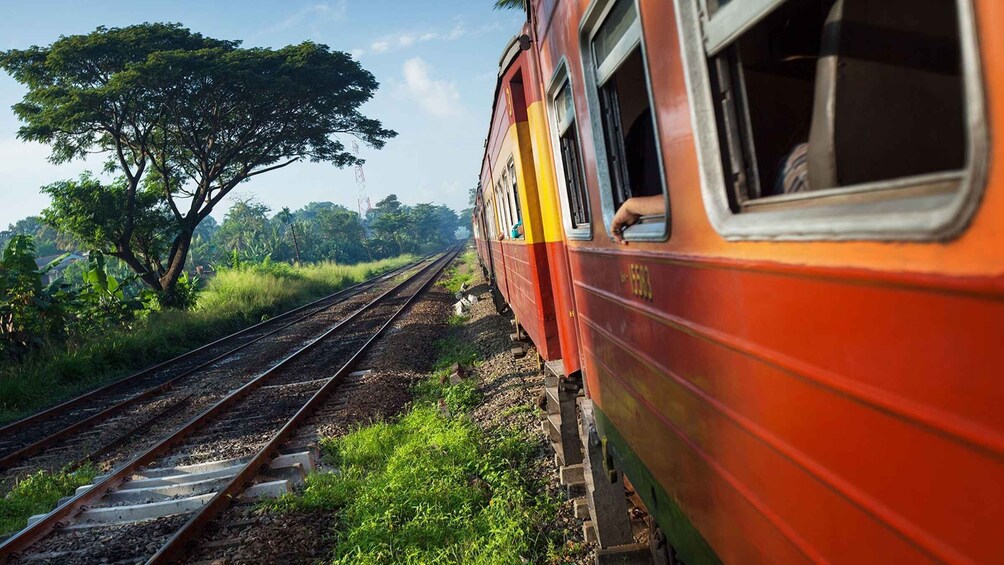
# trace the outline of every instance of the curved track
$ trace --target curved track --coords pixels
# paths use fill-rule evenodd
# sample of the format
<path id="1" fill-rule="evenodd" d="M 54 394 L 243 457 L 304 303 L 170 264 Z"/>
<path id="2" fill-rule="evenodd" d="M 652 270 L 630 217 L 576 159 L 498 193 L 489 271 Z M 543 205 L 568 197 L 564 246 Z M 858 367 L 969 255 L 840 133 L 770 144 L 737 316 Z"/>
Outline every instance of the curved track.
<path id="1" fill-rule="evenodd" d="M 421 263 L 423 259 L 358 284 L 237 332 L 100 388 L 33 415 L 0 427 L 0 469 L 10 470 L 27 458 L 45 452 L 75 435 L 86 434 L 99 435 L 102 423 L 127 416 L 130 409 L 154 401 L 163 393 L 195 374 L 223 361 L 234 359 L 249 348 L 294 326 L 319 315 L 339 304 L 365 294 L 401 273 Z M 149 416 L 132 424 L 138 430 L 179 407 L 178 401 L 149 410 Z M 49 468 L 77 463 L 100 451 L 114 446 L 114 441 L 106 441 L 102 447 L 92 446 L 76 459 L 57 458 L 58 464 Z M 25 469 L 33 471 L 46 465 L 27 465 Z"/>
<path id="2" fill-rule="evenodd" d="M 83 563 L 98 561 L 166 563 L 184 557 L 189 544 L 198 537 L 204 527 L 236 499 L 275 461 L 283 445 L 294 436 L 296 428 L 333 392 L 375 340 L 438 277 L 460 249 L 449 252 L 370 301 L 208 408 L 176 431 L 0 545 L 0 561 Z M 204 480 L 186 484 L 183 493 L 173 481 L 180 469 L 203 471 Z M 148 492 L 160 495 L 136 507 L 137 496 L 143 501 Z M 139 483 L 147 488 L 134 488 Z"/>

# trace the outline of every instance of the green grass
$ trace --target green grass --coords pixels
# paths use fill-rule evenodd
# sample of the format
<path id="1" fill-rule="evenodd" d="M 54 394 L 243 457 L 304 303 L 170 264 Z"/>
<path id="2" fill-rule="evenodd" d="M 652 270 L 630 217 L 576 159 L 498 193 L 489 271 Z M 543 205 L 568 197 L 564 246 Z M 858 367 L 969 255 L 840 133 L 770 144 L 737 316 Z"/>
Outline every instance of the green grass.
<path id="1" fill-rule="evenodd" d="M 266 503 L 271 510 L 318 509 L 336 512 L 334 563 L 444 563 L 501 564 L 542 561 L 552 544 L 540 531 L 555 516 L 556 506 L 527 482 L 523 469 L 536 446 L 519 433 L 508 429 L 487 437 L 469 418 L 445 416 L 431 403 L 420 403 L 398 421 L 373 424 L 343 437 L 321 443 L 327 462 L 337 466 L 340 471 L 308 475 L 305 492 Z"/>
<path id="2" fill-rule="evenodd" d="M 98 333 L 81 342 L 47 347 L 20 363 L 0 367 L 0 423 L 13 420 L 209 342 L 280 313 L 414 260 L 411 255 L 397 258 L 349 266 L 325 263 L 300 267 L 278 264 L 220 271 L 200 294 L 195 309 L 188 311 L 157 311 L 125 328 Z"/>
<path id="3" fill-rule="evenodd" d="M 413 406 L 397 420 L 362 427 L 344 437 L 321 440 L 324 459 L 338 471 L 309 474 L 304 491 L 262 504 L 262 510 L 276 512 L 322 510 L 334 513 L 336 526 L 332 534 L 335 548 L 330 558 L 334 564 L 455 564 L 510 564 L 555 562 L 563 559 L 561 542 L 542 532 L 556 518 L 557 504 L 527 469 L 538 445 L 515 427 L 483 431 L 466 413 L 483 398 L 472 378 L 455 385 L 442 382 L 454 362 L 470 366 L 480 362 L 480 352 L 470 343 L 459 339 L 455 329 L 436 343 L 439 353 L 434 374 L 415 388 Z"/>
<path id="4" fill-rule="evenodd" d="M 0 498 L 0 535 L 17 531 L 25 527 L 30 516 L 51 511 L 60 498 L 70 495 L 80 486 L 91 484 L 96 474 L 95 467 L 87 465 L 74 472 L 63 471 L 56 473 L 40 471 L 20 481 L 4 498 Z"/>
<path id="5" fill-rule="evenodd" d="M 474 251 L 468 250 L 461 255 L 442 276 L 438 284 L 444 287 L 452 293 L 456 293 L 460 291 L 462 287 L 470 287 L 475 277 L 475 269 L 477 269 L 477 257 Z"/>

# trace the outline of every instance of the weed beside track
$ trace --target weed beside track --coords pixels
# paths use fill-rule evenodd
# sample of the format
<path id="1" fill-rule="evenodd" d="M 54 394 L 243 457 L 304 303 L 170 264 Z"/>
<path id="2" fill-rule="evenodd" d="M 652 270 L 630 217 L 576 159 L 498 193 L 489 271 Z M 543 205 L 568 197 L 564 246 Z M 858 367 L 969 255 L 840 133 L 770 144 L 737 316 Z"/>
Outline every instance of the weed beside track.
<path id="1" fill-rule="evenodd" d="M 0 500 L 0 535 L 17 531 L 25 527 L 30 516 L 47 512 L 53 508 L 59 499 L 71 493 L 77 488 L 91 483 L 97 472 L 93 465 L 85 465 L 72 472 L 66 470 L 55 473 L 40 471 L 21 481 Z"/>

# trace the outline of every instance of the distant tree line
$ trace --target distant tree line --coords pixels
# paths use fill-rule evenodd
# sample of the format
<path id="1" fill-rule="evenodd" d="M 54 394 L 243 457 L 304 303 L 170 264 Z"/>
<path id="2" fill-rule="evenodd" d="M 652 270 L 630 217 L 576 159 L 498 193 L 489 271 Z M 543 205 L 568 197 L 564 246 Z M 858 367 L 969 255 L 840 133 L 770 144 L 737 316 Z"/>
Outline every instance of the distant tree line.
<path id="1" fill-rule="evenodd" d="M 410 206 L 401 203 L 395 195 L 389 195 L 361 218 L 358 213 L 330 202 L 313 202 L 293 212 L 288 207 L 275 212 L 249 195 L 238 198 L 219 224 L 209 215 L 194 231 L 187 266 L 177 280 L 175 306 L 194 306 L 203 281 L 221 269 L 250 269 L 260 272 L 292 272 L 289 264 L 322 262 L 355 263 L 411 253 L 422 254 L 438 250 L 453 242 L 460 223 L 457 214 L 446 206 L 423 203 Z M 121 259 L 111 256 L 85 238 L 56 228 L 66 225 L 55 211 L 56 202 L 41 215 L 25 218 L 0 231 L 0 359 L 17 359 L 49 340 L 78 340 L 106 328 L 123 327 L 163 306 L 156 291 L 141 283 L 137 274 Z"/>
<path id="2" fill-rule="evenodd" d="M 250 195 L 238 196 L 220 223 L 209 215 L 194 231 L 186 269 L 190 274 L 205 273 L 221 265 L 232 266 L 236 263 L 259 263 L 266 260 L 288 263 L 330 261 L 338 263 L 354 263 L 385 258 L 405 253 L 424 253 L 438 250 L 454 241 L 457 230 L 463 225 L 456 212 L 446 206 L 429 203 L 405 205 L 393 194 L 378 202 L 362 219 L 357 212 L 330 202 L 312 202 L 295 211 L 285 207 L 276 212 Z M 34 250 L 38 257 L 49 258 L 69 252 L 87 252 L 101 247 L 56 227 L 64 225 L 56 202 L 41 215 L 25 218 L 0 231 L 0 250 L 16 235 L 32 236 Z M 109 265 L 117 274 L 124 275 L 128 270 L 126 265 L 111 258 Z"/>
<path id="3" fill-rule="evenodd" d="M 219 225 L 210 217 L 196 230 L 191 253 L 191 266 L 210 267 L 214 264 L 246 261 L 259 262 L 267 259 L 285 262 L 306 262 L 329 261 L 348 263 L 381 259 L 406 253 L 425 253 L 440 249 L 455 240 L 455 233 L 460 226 L 457 214 L 447 206 L 422 203 L 411 206 L 402 204 L 394 194 L 378 202 L 362 219 L 357 212 L 331 202 L 312 202 L 294 212 L 285 207 L 276 213 L 252 197 L 238 198 Z"/>

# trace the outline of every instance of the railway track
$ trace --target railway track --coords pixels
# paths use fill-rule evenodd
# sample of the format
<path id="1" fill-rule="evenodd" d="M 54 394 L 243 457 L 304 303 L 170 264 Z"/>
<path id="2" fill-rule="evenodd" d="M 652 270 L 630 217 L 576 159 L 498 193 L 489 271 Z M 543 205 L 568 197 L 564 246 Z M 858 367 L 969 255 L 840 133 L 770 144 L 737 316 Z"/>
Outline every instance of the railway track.
<path id="1" fill-rule="evenodd" d="M 310 447 L 295 432 L 353 370 L 357 361 L 402 312 L 434 281 L 460 250 L 452 250 L 376 297 L 212 405 L 156 444 L 80 491 L 74 497 L 0 545 L 0 562 L 120 563 L 167 563 L 184 558 L 190 545 L 219 514 L 247 493 L 283 489 L 283 477 L 302 472 L 303 465 L 310 465 Z"/>
<path id="2" fill-rule="evenodd" d="M 389 283 L 396 276 L 429 259 L 425 258 L 274 317 L 36 414 L 0 427 L 0 482 L 7 484 L 26 472 L 74 466 L 121 446 L 128 437 L 153 428 L 157 422 L 174 417 L 183 419 L 186 409 L 199 404 L 198 399 L 186 394 L 174 393 L 183 382 L 188 390 L 196 377 L 215 387 L 235 385 L 234 378 L 239 380 L 241 371 L 233 366 L 251 354 L 255 359 L 270 358 L 267 345 L 274 345 L 271 356 L 280 354 L 298 337 L 314 335 L 330 325 L 330 320 Z"/>

